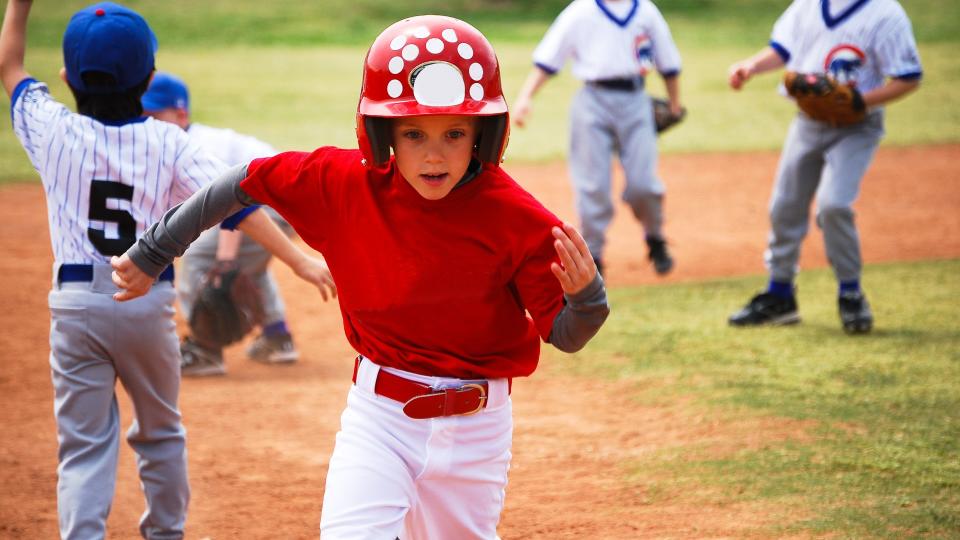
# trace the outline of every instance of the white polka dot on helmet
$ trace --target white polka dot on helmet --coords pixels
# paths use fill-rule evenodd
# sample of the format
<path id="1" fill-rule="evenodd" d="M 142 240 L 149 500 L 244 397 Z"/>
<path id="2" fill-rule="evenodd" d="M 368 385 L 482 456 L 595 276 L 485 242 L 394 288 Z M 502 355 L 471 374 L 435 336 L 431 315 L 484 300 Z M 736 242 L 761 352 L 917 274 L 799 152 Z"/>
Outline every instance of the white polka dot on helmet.
<path id="1" fill-rule="evenodd" d="M 390 156 L 388 119 L 407 116 L 440 115 L 468 115 L 482 118 L 481 133 L 476 156 L 482 161 L 499 165 L 508 140 L 509 129 L 508 110 L 501 86 L 499 64 L 491 44 L 477 29 L 465 22 L 447 16 L 427 15 L 402 20 L 385 29 L 373 42 L 365 59 L 363 80 L 357 114 L 357 130 L 358 142 L 367 166 L 376 168 L 388 161 Z"/>

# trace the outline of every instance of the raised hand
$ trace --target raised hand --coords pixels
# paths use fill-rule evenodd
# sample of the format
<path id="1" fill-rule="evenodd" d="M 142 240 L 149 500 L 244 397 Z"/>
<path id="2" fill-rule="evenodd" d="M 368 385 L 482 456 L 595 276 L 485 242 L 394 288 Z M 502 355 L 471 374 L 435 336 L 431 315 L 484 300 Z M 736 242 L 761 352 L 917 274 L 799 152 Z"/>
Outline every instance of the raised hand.
<path id="1" fill-rule="evenodd" d="M 554 245 L 560 259 L 560 264 L 555 262 L 551 264 L 551 270 L 560 283 L 562 288 L 567 295 L 572 295 L 581 291 L 594 280 L 597 270 L 595 263 L 585 241 L 575 227 L 565 222 L 562 227 L 553 227 L 552 232 L 555 238 Z"/>

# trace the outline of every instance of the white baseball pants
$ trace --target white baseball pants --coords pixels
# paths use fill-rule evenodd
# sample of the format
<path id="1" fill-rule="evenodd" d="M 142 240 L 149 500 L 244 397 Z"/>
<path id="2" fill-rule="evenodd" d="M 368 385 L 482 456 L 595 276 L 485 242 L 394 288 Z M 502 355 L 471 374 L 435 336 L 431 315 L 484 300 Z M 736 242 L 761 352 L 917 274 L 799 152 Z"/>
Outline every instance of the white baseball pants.
<path id="1" fill-rule="evenodd" d="M 507 379 L 489 380 L 488 406 L 474 415 L 417 420 L 407 417 L 402 410 L 403 404 L 375 394 L 373 389 L 380 366 L 364 358 L 358 369 L 356 384 L 351 388 L 328 471 L 320 526 L 322 540 L 377 539 L 429 540 L 434 539 L 494 539 L 504 501 L 512 438 L 512 409 Z M 405 378 L 435 386 L 459 384 L 460 380 L 429 377 L 383 367 Z"/>

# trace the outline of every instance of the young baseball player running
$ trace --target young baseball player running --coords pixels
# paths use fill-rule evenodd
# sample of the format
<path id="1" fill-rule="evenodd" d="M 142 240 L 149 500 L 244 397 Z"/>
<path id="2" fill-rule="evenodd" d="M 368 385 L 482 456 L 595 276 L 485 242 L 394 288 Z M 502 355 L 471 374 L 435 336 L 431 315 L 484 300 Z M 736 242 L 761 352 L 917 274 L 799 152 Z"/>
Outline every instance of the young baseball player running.
<path id="1" fill-rule="evenodd" d="M 751 57 L 734 64 L 729 71 L 729 85 L 736 91 L 754 75 L 784 66 L 790 71 L 808 74 L 826 74 L 834 80 L 854 87 L 860 94 L 867 111 L 864 121 L 835 128 L 830 122 L 814 120 L 801 111 L 792 122 L 783 149 L 770 202 L 771 231 L 765 257 L 770 276 L 768 289 L 752 298 L 744 308 L 730 317 L 730 325 L 791 324 L 800 321 L 793 282 L 797 273 L 801 242 L 807 233 L 810 202 L 816 198 L 816 222 L 823 232 L 827 256 L 839 282 L 838 305 L 842 327 L 849 333 L 870 332 L 874 317 L 860 286 L 862 263 L 853 207 L 863 177 L 884 132 L 884 105 L 918 88 L 922 70 L 909 19 L 897 0 L 795 0 L 775 23 L 770 45 Z"/>
<path id="2" fill-rule="evenodd" d="M 103 538 L 114 491 L 118 451 L 119 421 L 115 385 L 118 378 L 133 401 L 135 418 L 126 436 L 135 453 L 147 506 L 140 522 L 140 533 L 146 538 L 182 538 L 189 495 L 184 444 L 185 434 L 177 404 L 180 379 L 178 350 L 173 318 L 173 269 L 165 265 L 145 286 L 144 297 L 124 305 L 115 302 L 109 257 L 121 254 L 172 205 L 177 204 L 224 169 L 221 163 L 205 154 L 178 127 L 141 116 L 140 98 L 153 74 L 157 39 L 143 18 L 133 11 L 112 3 L 100 3 L 78 11 L 69 21 L 63 39 L 64 69 L 60 72 L 76 99 L 78 114 L 52 98 L 46 85 L 31 78 L 24 68 L 26 26 L 31 3 L 27 0 L 8 1 L 0 37 L 0 79 L 11 100 L 13 130 L 40 175 L 46 196 L 54 261 L 52 289 L 48 296 L 51 313 L 50 359 L 59 447 L 58 512 L 62 539 Z M 329 278 L 320 262 L 302 255 L 262 212 L 254 211 L 241 227 L 262 239 L 283 259 L 316 284 Z"/>
<path id="3" fill-rule="evenodd" d="M 144 292 L 154 276 L 206 226 L 256 200 L 270 205 L 283 215 L 307 243 L 323 253 L 336 280 L 347 338 L 358 353 L 351 390 L 328 470 L 321 525 L 321 538 L 495 538 L 506 486 L 512 435 L 511 378 L 530 375 L 538 363 L 540 338 L 565 351 L 577 351 L 595 334 L 608 314 L 605 289 L 583 239 L 572 226 L 560 222 L 499 167 L 509 127 L 496 56 L 486 37 L 467 23 L 443 16 L 421 16 L 396 22 L 377 37 L 367 54 L 357 115 L 358 151 L 324 146 L 311 153 L 289 152 L 238 167 L 170 213 L 114 264 L 114 281 L 127 290 L 118 299 L 132 298 Z"/>
<path id="4" fill-rule="evenodd" d="M 203 286 L 205 276 L 215 268 L 235 267 L 251 276 L 258 288 L 265 314 L 265 321 L 261 333 L 247 350 L 248 358 L 267 363 L 293 363 L 299 355 L 287 326 L 284 305 L 276 282 L 268 266 L 272 256 L 263 247 L 238 231 L 214 228 L 203 233 L 186 252 L 181 261 L 181 275 L 177 282 L 177 292 L 182 314 L 189 321 L 193 305 Z M 241 134 L 229 129 L 211 127 L 191 120 L 190 96 L 186 83 L 172 74 L 157 72 L 142 99 L 144 111 L 149 116 L 176 124 L 185 131 L 206 150 L 228 165 L 247 163 L 258 157 L 272 156 L 277 153 L 270 145 L 251 136 Z M 181 371 L 184 376 L 222 375 L 226 373 L 222 348 L 203 344 L 187 335 L 180 343 L 182 360 Z M 292 233 L 290 226 L 271 209 L 264 208 L 285 232 Z"/>
<path id="5" fill-rule="evenodd" d="M 657 175 L 656 133 L 650 96 L 645 91 L 646 75 L 656 68 L 665 82 L 672 114 L 680 117 L 682 108 L 679 97 L 680 56 L 663 16 L 651 0 L 575 0 L 560 13 L 533 53 L 534 67 L 520 91 L 514 106 L 514 123 L 524 127 L 531 110 L 531 100 L 538 90 L 572 58 L 573 75 L 586 82 L 571 104 L 569 166 L 584 238 L 597 265 L 603 271 L 602 258 L 606 232 L 615 211 L 611 200 L 611 155 L 616 152 L 624 169 L 626 184 L 622 197 L 645 230 L 649 258 L 658 274 L 667 274 L 674 265 L 663 234 L 663 205 L 664 187 Z"/>

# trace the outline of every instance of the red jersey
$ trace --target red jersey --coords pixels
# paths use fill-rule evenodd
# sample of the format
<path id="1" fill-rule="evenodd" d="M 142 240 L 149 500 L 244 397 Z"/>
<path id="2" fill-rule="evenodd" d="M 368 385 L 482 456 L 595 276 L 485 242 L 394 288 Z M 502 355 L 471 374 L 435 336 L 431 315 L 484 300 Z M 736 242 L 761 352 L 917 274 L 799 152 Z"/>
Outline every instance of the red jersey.
<path id="1" fill-rule="evenodd" d="M 486 165 L 476 177 L 439 200 L 425 200 L 401 176 L 392 159 L 384 169 L 369 170 L 362 165 L 360 151 L 325 147 L 311 153 L 291 152 L 253 161 L 240 187 L 253 198 L 274 208 L 292 225 L 306 243 L 323 254 L 336 283 L 346 336 L 356 351 L 382 365 L 427 375 L 463 378 L 489 378 L 527 376 L 535 370 L 539 356 L 540 338 L 549 339 L 554 319 L 563 306 L 563 292 L 549 265 L 557 260 L 551 228 L 562 223 L 499 168 Z"/>

